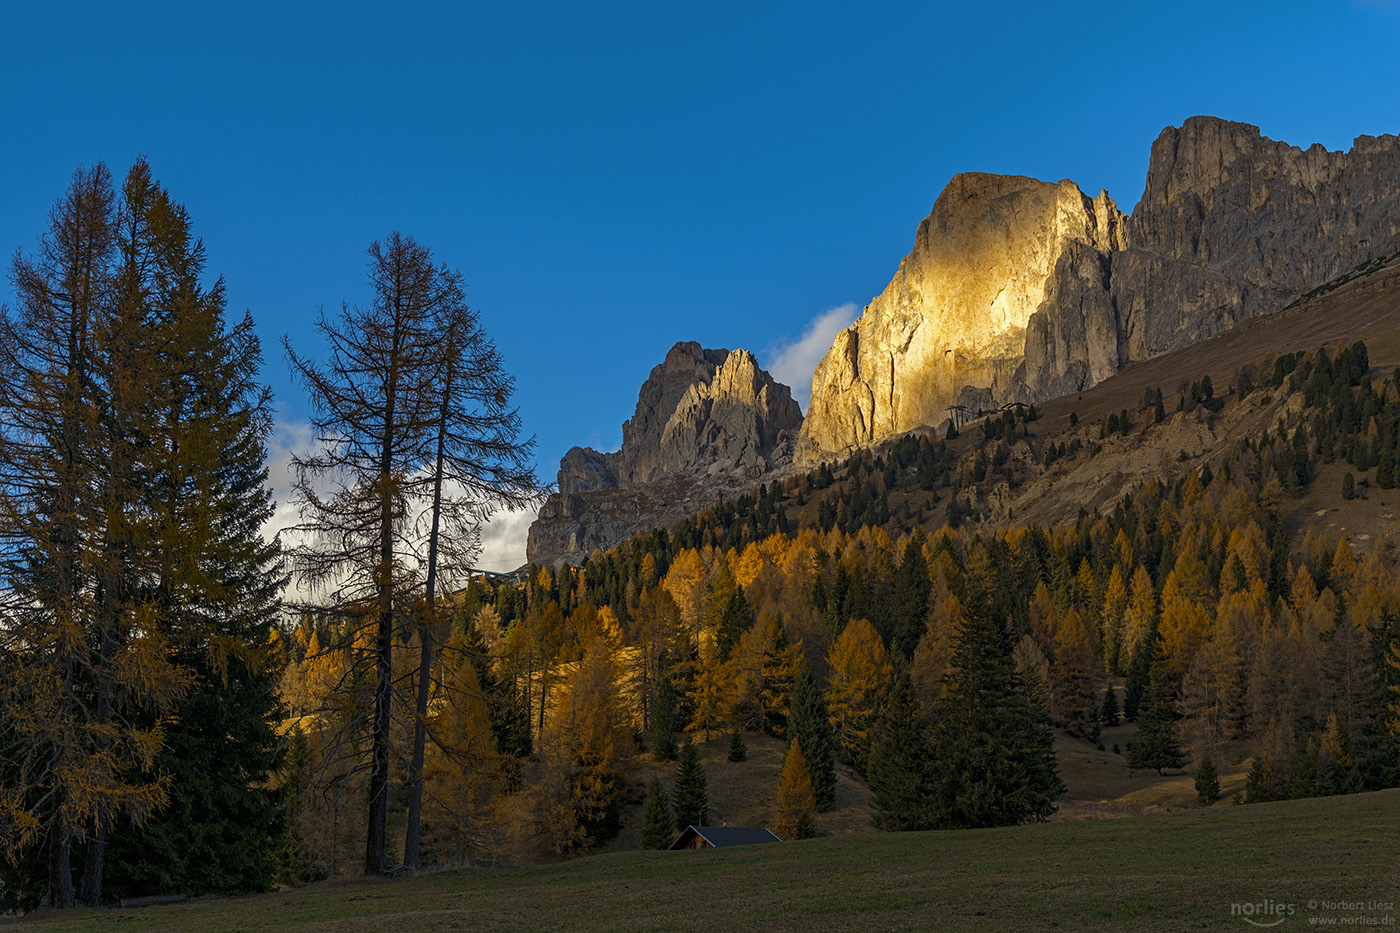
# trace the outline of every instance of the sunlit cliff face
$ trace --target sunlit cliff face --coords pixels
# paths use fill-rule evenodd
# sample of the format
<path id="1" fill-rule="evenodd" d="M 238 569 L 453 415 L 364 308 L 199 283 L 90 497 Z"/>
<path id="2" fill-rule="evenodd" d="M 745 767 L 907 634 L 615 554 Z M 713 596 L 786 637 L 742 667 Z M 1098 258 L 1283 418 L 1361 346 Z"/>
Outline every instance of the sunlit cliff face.
<path id="1" fill-rule="evenodd" d="M 920 227 L 914 246 L 885 290 L 866 307 L 861 318 L 841 335 L 814 374 L 811 406 L 803 429 L 806 452 L 835 452 L 943 419 L 965 385 L 994 386 L 1009 378 L 1022 357 L 1027 322 L 1045 297 L 1047 283 L 1069 243 L 1081 242 L 1102 249 L 1122 248 L 1124 217 L 1106 194 L 1090 200 L 1071 182 L 1047 183 L 1016 176 L 964 174 L 953 177 Z"/>
<path id="2" fill-rule="evenodd" d="M 1277 310 L 1329 280 L 1400 248 L 1400 137 L 1359 137 L 1347 154 L 1313 146 L 1306 150 L 1263 137 L 1255 126 L 1200 115 L 1163 130 L 1152 147 L 1144 193 L 1130 220 L 1105 194 L 1089 200 L 1069 181 L 1051 184 L 1015 177 L 972 174 L 956 176 L 940 196 L 894 279 L 852 328 L 840 335 L 813 377 L 812 400 L 798 453 L 807 462 L 923 425 L 938 425 L 957 401 L 976 407 L 1054 397 L 1098 383 L 1132 362 L 1191 345 L 1252 317 Z"/>

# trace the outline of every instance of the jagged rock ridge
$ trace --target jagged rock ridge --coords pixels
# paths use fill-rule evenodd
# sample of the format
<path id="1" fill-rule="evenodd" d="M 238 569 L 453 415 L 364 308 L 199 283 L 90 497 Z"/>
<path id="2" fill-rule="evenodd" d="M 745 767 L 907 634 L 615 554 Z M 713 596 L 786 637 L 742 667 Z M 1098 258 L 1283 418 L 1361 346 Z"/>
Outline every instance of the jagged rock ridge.
<path id="1" fill-rule="evenodd" d="M 532 562 L 578 561 L 596 548 L 606 549 L 669 518 L 676 521 L 736 490 L 748 489 L 775 467 L 789 462 L 802 414 L 788 387 L 775 382 L 747 350 L 704 349 L 694 342 L 677 343 L 643 383 L 633 417 L 623 424 L 623 442 L 619 451 L 604 453 L 588 448 L 572 447 L 560 461 L 557 492 L 548 499 L 530 530 L 526 556 Z"/>
<path id="2" fill-rule="evenodd" d="M 1178 128 L 1167 127 L 1153 144 L 1143 197 L 1129 218 L 1104 193 L 1089 199 L 1074 183 L 972 173 L 957 175 L 942 192 L 890 284 L 835 341 L 813 376 L 811 408 L 804 423 L 786 388 L 773 382 L 744 351 L 703 350 L 696 344 L 677 344 L 642 387 L 635 415 L 624 426 L 623 448 L 613 454 L 573 447 L 560 463 L 559 493 L 547 502 L 530 533 L 530 560 L 580 559 L 594 548 L 618 544 L 636 531 L 676 522 L 726 496 L 748 491 L 777 469 L 786 470 L 798 424 L 798 466 L 944 420 L 953 404 L 981 408 L 1012 401 L 1035 401 L 1084 390 L 1133 363 L 1191 345 L 1277 308 L 1373 259 L 1400 254 L 1400 138 L 1361 136 L 1348 153 L 1297 147 L 1265 138 L 1255 126 L 1195 116 Z"/>
<path id="3" fill-rule="evenodd" d="M 1072 182 L 1048 183 L 1000 175 L 957 175 L 939 197 L 892 282 L 835 341 L 813 376 L 812 402 L 799 447 L 805 459 L 837 454 L 919 426 L 939 424 L 958 400 L 984 404 L 1039 400 L 1083 389 L 1138 361 L 1206 339 L 1248 318 L 1282 307 L 1311 288 L 1374 258 L 1400 252 L 1400 138 L 1360 136 L 1349 153 L 1330 152 L 1317 144 L 1305 150 L 1263 137 L 1256 126 L 1195 116 L 1178 128 L 1166 128 L 1152 146 L 1145 192 L 1130 218 L 1121 214 L 1106 193 L 1089 200 Z"/>

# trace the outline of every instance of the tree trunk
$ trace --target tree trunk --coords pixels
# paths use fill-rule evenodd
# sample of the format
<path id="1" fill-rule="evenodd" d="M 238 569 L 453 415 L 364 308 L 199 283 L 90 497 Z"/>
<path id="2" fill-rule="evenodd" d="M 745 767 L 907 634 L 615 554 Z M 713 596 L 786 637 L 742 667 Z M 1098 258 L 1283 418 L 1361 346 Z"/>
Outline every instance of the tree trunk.
<path id="1" fill-rule="evenodd" d="M 430 626 L 432 611 L 431 606 L 428 611 L 429 619 L 421 628 L 421 645 L 413 752 L 410 768 L 410 794 L 404 852 L 404 867 L 415 870 L 419 868 L 420 830 L 423 789 L 423 770 L 426 741 L 426 716 L 430 690 L 433 649 Z"/>
<path id="2" fill-rule="evenodd" d="M 419 866 L 423 774 L 426 739 L 426 724 L 430 694 L 433 654 L 433 626 L 435 622 L 435 595 L 444 467 L 445 438 L 452 380 L 453 350 L 449 335 L 449 361 L 439 416 L 431 523 L 428 545 L 428 568 L 425 582 L 426 596 L 426 612 L 420 628 L 421 645 L 412 758 L 410 769 L 410 795 L 404 853 L 404 866 L 415 871 Z"/>
<path id="3" fill-rule="evenodd" d="M 400 328 L 395 325 L 394 334 L 395 351 L 390 358 L 388 375 L 385 384 L 385 405 L 377 491 L 379 508 L 379 557 L 376 584 L 379 605 L 376 658 L 377 676 L 372 717 L 372 745 L 365 869 L 367 875 L 383 874 L 387 866 L 387 809 L 389 785 L 389 750 L 390 706 L 392 699 L 393 602 L 394 596 L 394 521 L 393 468 L 397 439 L 394 433 L 399 371 L 398 344 L 401 339 Z M 394 303 L 396 325 L 402 312 L 400 298 L 396 294 Z"/>
<path id="4" fill-rule="evenodd" d="M 55 802 L 56 813 L 49 830 L 49 863 L 48 867 L 49 885 L 47 905 L 54 908 L 72 908 L 75 903 L 70 861 L 71 838 L 67 822 L 62 811 L 65 803 L 63 791 L 59 787 Z"/>
<path id="5" fill-rule="evenodd" d="M 104 807 L 97 814 L 93 835 L 88 844 L 83 877 L 79 898 L 83 905 L 89 907 L 100 907 L 109 819 Z"/>
<path id="6" fill-rule="evenodd" d="M 392 641 L 393 619 L 392 594 L 392 498 L 388 489 L 390 479 L 387 469 L 381 476 L 381 555 L 378 586 L 379 600 L 376 640 L 376 677 L 371 726 L 371 767 L 369 783 L 369 809 L 367 827 L 365 871 L 367 875 L 383 874 L 387 866 L 386 842 L 389 781 L 389 749 L 390 707 L 392 695 Z"/>
<path id="7" fill-rule="evenodd" d="M 381 606 L 378 624 L 377 643 L 377 676 L 372 717 L 372 748 L 369 790 L 369 811 L 367 831 L 365 871 L 367 875 L 383 874 L 387 866 L 386 842 L 387 810 L 389 783 L 389 755 L 388 742 L 390 722 L 390 705 L 392 689 L 392 608 Z"/>

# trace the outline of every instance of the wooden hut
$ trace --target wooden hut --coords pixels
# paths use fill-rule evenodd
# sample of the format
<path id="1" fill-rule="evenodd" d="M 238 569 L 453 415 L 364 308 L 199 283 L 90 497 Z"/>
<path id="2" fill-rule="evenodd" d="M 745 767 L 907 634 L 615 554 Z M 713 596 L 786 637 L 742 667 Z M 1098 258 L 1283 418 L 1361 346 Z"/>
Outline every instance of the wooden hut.
<path id="1" fill-rule="evenodd" d="M 697 826 L 690 825 L 669 848 L 669 850 L 698 849 L 782 842 L 780 838 L 767 829 L 759 828 Z"/>

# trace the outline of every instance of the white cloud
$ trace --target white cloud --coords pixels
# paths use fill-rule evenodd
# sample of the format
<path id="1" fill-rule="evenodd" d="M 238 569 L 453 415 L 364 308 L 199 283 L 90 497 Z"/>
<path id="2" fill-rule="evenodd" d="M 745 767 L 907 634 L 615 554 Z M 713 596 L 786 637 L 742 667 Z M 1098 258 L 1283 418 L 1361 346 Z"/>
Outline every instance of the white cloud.
<path id="1" fill-rule="evenodd" d="M 279 532 L 288 529 L 299 521 L 298 511 L 293 501 L 291 459 L 294 453 L 306 454 L 312 451 L 315 440 L 314 432 L 308 424 L 298 423 L 290 425 L 278 425 L 268 441 L 269 483 L 272 487 L 274 502 L 274 512 L 264 524 L 262 530 L 263 535 L 269 539 Z M 291 537 L 284 534 L 283 543 L 284 547 L 292 545 Z"/>
<path id="2" fill-rule="evenodd" d="M 481 529 L 481 552 L 476 562 L 477 569 L 500 572 L 512 571 L 525 564 L 528 530 L 538 514 L 538 506 L 516 512 L 502 511 L 495 513 Z"/>
<path id="3" fill-rule="evenodd" d="M 810 400 L 811 380 L 816 367 L 830 348 L 837 334 L 851 324 L 859 316 L 860 310 L 854 303 L 848 302 L 824 311 L 812 319 L 797 339 L 770 346 L 765 354 L 767 361 L 766 368 L 775 380 L 790 387 L 794 398 L 806 413 Z"/>
<path id="4" fill-rule="evenodd" d="M 299 423 L 288 425 L 278 425 L 268 443 L 269 481 L 274 497 L 274 511 L 262 528 L 263 535 L 269 539 L 279 532 L 286 532 L 299 522 L 300 516 L 293 498 L 291 460 L 294 453 L 308 454 L 317 449 L 315 433 L 308 424 Z M 537 506 L 527 510 L 511 512 L 503 510 L 496 512 L 480 529 L 481 552 L 473 563 L 475 568 L 508 573 L 524 564 L 528 530 L 538 512 Z M 289 597 L 303 597 L 308 595 L 294 577 Z M 301 542 L 298 537 L 283 533 L 283 548 L 289 548 Z M 321 491 L 330 492 L 331 484 L 327 481 Z"/>

